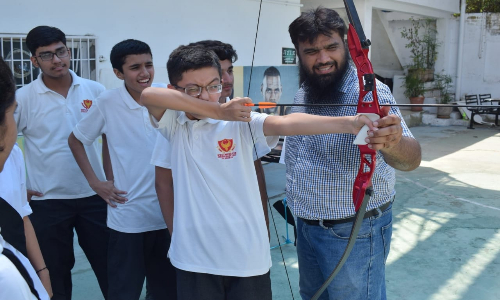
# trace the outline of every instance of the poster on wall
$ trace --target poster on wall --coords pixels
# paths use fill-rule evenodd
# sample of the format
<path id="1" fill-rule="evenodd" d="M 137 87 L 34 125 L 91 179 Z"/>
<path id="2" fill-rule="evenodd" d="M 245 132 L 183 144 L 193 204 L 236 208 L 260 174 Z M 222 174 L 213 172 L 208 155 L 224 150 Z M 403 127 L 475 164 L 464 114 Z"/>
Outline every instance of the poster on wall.
<path id="1" fill-rule="evenodd" d="M 271 102 L 279 104 L 292 104 L 295 94 L 299 88 L 298 67 L 296 66 L 265 66 L 253 67 L 253 71 L 248 65 L 243 68 L 243 87 L 245 96 L 247 95 L 249 83 L 250 82 L 250 88 L 249 96 L 253 101 L 254 103 L 263 102 Z M 283 115 L 289 113 L 291 107 L 277 107 L 275 108 L 256 109 L 256 111 L 274 115 Z M 251 83 L 250 81 L 250 72 L 252 72 L 252 76 Z"/>

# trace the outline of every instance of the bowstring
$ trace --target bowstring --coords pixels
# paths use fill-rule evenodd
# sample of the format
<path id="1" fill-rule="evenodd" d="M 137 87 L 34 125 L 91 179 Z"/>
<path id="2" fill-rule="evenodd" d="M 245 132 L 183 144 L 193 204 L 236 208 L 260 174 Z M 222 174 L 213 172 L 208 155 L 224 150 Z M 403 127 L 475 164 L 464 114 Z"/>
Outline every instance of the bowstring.
<path id="1" fill-rule="evenodd" d="M 279 247 L 288 283 L 292 297 L 295 300 L 287 268 L 282 249 L 282 246 L 280 242 L 279 236 L 276 225 L 272 208 L 270 204 L 269 198 L 268 197 L 267 202 L 270 213 L 271 211 L 271 216 L 275 231 L 276 236 L 278 243 L 278 247 Z M 247 93 L 247 97 L 249 97 L 250 93 L 251 82 L 254 64 L 256 46 L 259 28 L 261 14 L 262 4 L 263 0 L 260 0 L 259 11 L 258 15 L 256 32 L 255 36 L 253 52 L 249 80 Z M 259 158 L 256 148 L 255 141 L 251 127 L 249 122 L 247 122 L 253 144 L 254 151 L 257 159 Z M 286 212 L 286 206 L 285 208 L 285 214 Z M 267 196 L 267 190 L 266 193 Z M 288 224 L 285 225 L 288 226 Z"/>

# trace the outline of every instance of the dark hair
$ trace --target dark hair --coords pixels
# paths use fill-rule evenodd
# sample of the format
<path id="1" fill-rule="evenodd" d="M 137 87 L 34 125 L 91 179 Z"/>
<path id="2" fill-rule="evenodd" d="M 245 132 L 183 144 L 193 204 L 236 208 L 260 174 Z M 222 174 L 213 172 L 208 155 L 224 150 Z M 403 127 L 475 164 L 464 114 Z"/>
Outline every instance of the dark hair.
<path id="1" fill-rule="evenodd" d="M 276 76 L 280 76 L 280 72 L 279 71 L 276 67 L 272 66 L 268 68 L 267 68 L 264 73 L 264 77 L 269 76 L 269 77 Z"/>
<path id="2" fill-rule="evenodd" d="M 237 61 L 238 57 L 236 52 L 231 45 L 217 40 L 205 40 L 191 43 L 187 46 L 200 46 L 205 48 L 205 49 L 214 51 L 218 57 L 220 61 L 229 60 L 233 63 Z"/>
<path id="3" fill-rule="evenodd" d="M 149 45 L 141 41 L 133 39 L 127 39 L 116 44 L 112 49 L 110 55 L 110 60 L 113 68 L 118 70 L 123 74 L 123 65 L 125 62 L 127 56 L 129 55 L 150 54 L 152 58 L 152 53 Z"/>
<path id="4" fill-rule="evenodd" d="M 307 41 L 312 44 L 320 34 L 331 37 L 331 31 L 338 33 L 340 37 L 344 40 L 344 36 L 347 29 L 344 21 L 335 10 L 321 7 L 305 12 L 299 17 L 292 22 L 289 26 L 289 32 L 292 42 L 297 50 L 299 42 Z"/>
<path id="5" fill-rule="evenodd" d="M 0 138 L 3 138 L 5 131 L 4 125 L 5 125 L 6 110 L 12 106 L 15 100 L 16 87 L 12 72 L 0 55 Z M 2 145 L 0 145 L 0 153 L 4 149 Z"/>
<path id="6" fill-rule="evenodd" d="M 217 69 L 220 77 L 222 77 L 220 61 L 216 54 L 212 51 L 199 46 L 187 46 L 181 45 L 170 54 L 167 64 L 167 69 L 170 83 L 175 85 L 182 80 L 182 74 L 190 70 L 196 70 L 207 67 L 212 67 Z"/>
<path id="7" fill-rule="evenodd" d="M 54 43 L 61 42 L 66 46 L 66 37 L 64 33 L 59 29 L 55 27 L 45 26 L 39 26 L 32 29 L 28 34 L 26 38 L 26 43 L 28 48 L 33 56 L 36 55 L 36 50 L 40 47 L 48 46 Z"/>

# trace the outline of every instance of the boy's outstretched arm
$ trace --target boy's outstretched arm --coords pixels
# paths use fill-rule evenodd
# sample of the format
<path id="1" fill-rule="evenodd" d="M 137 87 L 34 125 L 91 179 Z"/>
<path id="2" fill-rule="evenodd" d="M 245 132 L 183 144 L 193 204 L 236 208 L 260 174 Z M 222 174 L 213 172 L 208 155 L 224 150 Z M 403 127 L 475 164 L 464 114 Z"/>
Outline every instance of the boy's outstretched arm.
<path id="1" fill-rule="evenodd" d="M 335 117 L 313 115 L 302 113 L 295 113 L 283 116 L 270 116 L 265 119 L 263 128 L 265 136 L 274 136 L 307 135 L 326 134 L 335 133 L 346 133 L 357 134 L 364 125 L 368 125 L 371 131 L 375 131 L 378 130 L 368 118 L 368 117 L 362 115 Z"/>
<path id="2" fill-rule="evenodd" d="M 208 101 L 198 98 L 193 97 L 174 89 L 169 84 L 169 88 L 157 88 L 151 87 L 147 88 L 142 92 L 140 101 L 157 120 L 160 120 L 166 110 L 168 109 L 187 112 L 197 116 L 230 121 L 241 121 L 250 122 L 251 107 L 244 106 L 245 103 L 252 103 L 251 99 L 247 98 L 238 98 L 223 104 Z"/>
<path id="3" fill-rule="evenodd" d="M 86 178 L 91 188 L 101 197 L 107 202 L 109 206 L 116 207 L 115 202 L 124 204 L 127 200 L 126 198 L 119 196 L 127 193 L 127 192 L 119 190 L 114 186 L 114 181 L 100 181 L 96 175 L 92 167 L 88 158 L 84 147 L 81 141 L 77 139 L 73 133 L 71 133 L 68 139 L 68 143 L 71 150 L 76 161 L 82 172 Z"/>

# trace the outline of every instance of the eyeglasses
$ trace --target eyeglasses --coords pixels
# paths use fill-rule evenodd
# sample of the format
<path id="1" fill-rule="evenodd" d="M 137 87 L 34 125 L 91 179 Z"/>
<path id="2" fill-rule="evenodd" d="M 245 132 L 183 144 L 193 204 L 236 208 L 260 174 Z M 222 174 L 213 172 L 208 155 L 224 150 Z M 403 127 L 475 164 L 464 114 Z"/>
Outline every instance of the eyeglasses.
<path id="1" fill-rule="evenodd" d="M 216 84 L 214 85 L 210 85 L 202 87 L 197 85 L 193 85 L 185 87 L 186 88 L 174 85 L 173 86 L 178 89 L 184 89 L 185 93 L 190 96 L 195 97 L 199 96 L 202 92 L 202 88 L 205 88 L 209 94 L 212 94 L 221 93 L 222 89 L 222 84 Z"/>
<path id="2" fill-rule="evenodd" d="M 50 61 L 52 60 L 54 55 L 55 55 L 59 58 L 63 58 L 68 56 L 69 54 L 69 49 L 65 48 L 60 48 L 62 49 L 58 49 L 54 52 L 47 52 L 39 53 L 41 54 L 36 57 L 40 57 L 42 61 Z"/>

